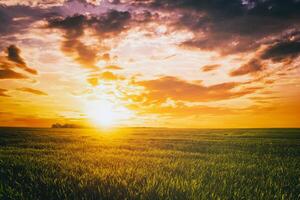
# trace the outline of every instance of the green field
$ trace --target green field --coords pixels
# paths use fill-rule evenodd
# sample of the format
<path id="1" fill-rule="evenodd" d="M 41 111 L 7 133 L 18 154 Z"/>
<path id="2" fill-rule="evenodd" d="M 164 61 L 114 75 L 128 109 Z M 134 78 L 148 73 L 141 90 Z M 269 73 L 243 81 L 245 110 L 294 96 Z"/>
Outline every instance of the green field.
<path id="1" fill-rule="evenodd" d="M 244 129 L 210 130 L 180 129 L 155 129 L 147 128 L 121 129 L 117 131 L 103 131 L 92 129 L 48 129 L 0 128 L 0 199 L 129 199 L 147 199 L 151 200 L 160 199 L 236 199 L 240 200 L 245 199 L 300 199 L 300 129 Z"/>

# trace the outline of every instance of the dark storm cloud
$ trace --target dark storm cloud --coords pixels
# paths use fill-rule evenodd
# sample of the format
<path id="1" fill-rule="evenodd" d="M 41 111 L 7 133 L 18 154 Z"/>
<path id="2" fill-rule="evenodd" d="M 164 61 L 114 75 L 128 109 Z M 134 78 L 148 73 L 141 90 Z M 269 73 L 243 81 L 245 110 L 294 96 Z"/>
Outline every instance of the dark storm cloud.
<path id="1" fill-rule="evenodd" d="M 37 74 L 37 71 L 34 69 L 28 67 L 24 59 L 20 56 L 21 50 L 17 47 L 14 45 L 9 45 L 11 46 L 7 47 L 7 56 L 8 60 L 15 62 L 16 65 L 20 68 L 21 68 L 26 71 L 32 74 Z"/>
<path id="2" fill-rule="evenodd" d="M 124 11 L 110 10 L 106 15 L 98 17 L 93 17 L 90 19 L 90 23 L 95 29 L 98 34 L 111 34 L 113 35 L 118 34 L 123 31 L 129 27 L 126 26 L 130 20 L 131 16 L 131 15 L 128 11 Z"/>
<path id="3" fill-rule="evenodd" d="M 20 53 L 20 49 L 15 46 L 16 45 L 12 45 L 8 47 L 7 50 L 8 55 L 7 56 L 9 60 L 13 61 L 22 65 L 26 65 L 26 64 L 23 58 L 21 58 Z"/>
<path id="4" fill-rule="evenodd" d="M 92 30 L 97 37 L 103 39 L 110 37 L 116 36 L 126 29 L 126 25 L 130 20 L 130 12 L 124 11 L 111 10 L 106 13 L 102 15 L 98 16 L 75 15 L 64 18 L 60 17 L 58 18 L 53 18 L 48 21 L 49 28 L 54 28 L 61 29 L 64 33 L 64 40 L 61 47 L 62 51 L 69 55 L 79 62 L 79 63 L 87 68 L 97 68 L 95 65 L 98 59 L 97 52 L 100 50 L 95 47 L 86 45 L 80 40 L 83 35 L 84 37 L 84 30 L 88 29 Z"/>
<path id="5" fill-rule="evenodd" d="M 285 1 L 277 0 L 260 1 L 252 0 L 247 1 L 235 0 L 230 1 L 222 0 L 164 0 L 160 1 L 157 0 L 153 1 L 134 1 L 135 5 L 140 5 L 162 10 L 162 12 L 173 12 L 177 13 L 179 17 L 174 20 L 173 25 L 176 28 L 186 28 L 194 33 L 194 37 L 182 43 L 181 46 L 187 48 L 196 48 L 204 50 L 216 50 L 223 54 L 228 54 L 252 51 L 257 51 L 262 44 L 269 46 L 261 54 L 257 54 L 257 57 L 251 59 L 239 68 L 230 73 L 231 76 L 239 76 L 249 74 L 256 74 L 266 69 L 268 67 L 264 64 L 264 60 L 270 59 L 274 62 L 280 62 L 286 60 L 291 60 L 299 55 L 300 48 L 299 39 L 299 32 L 295 31 L 294 36 L 287 39 L 282 38 L 282 34 L 293 29 L 297 30 L 300 26 L 300 1 L 290 0 Z M 277 40 L 270 39 L 275 37 Z"/>
<path id="6" fill-rule="evenodd" d="M 129 12 L 125 11 L 109 10 L 109 11 L 99 16 L 95 16 L 79 15 L 69 16 L 65 18 L 60 17 L 58 18 L 53 18 L 49 20 L 49 28 L 59 28 L 67 31 L 71 31 L 78 34 L 74 36 L 82 36 L 84 28 L 91 28 L 98 34 L 118 34 L 126 28 L 126 24 L 130 21 L 131 16 Z"/>
<path id="7" fill-rule="evenodd" d="M 79 63 L 87 68 L 96 68 L 95 65 L 97 54 L 95 49 L 88 46 L 81 42 L 80 39 L 84 34 L 84 29 L 87 24 L 88 20 L 86 16 L 82 15 L 73 15 L 75 16 L 71 16 L 64 18 L 61 17 L 52 19 L 49 20 L 49 27 L 52 28 L 56 28 L 60 29 L 64 31 L 64 40 L 61 45 L 61 50 L 67 54 L 67 55 L 72 57 Z"/>
<path id="8" fill-rule="evenodd" d="M 276 62 L 276 61 L 280 61 L 288 59 L 292 59 L 300 55 L 300 39 L 296 41 L 286 41 L 277 43 L 268 47 L 261 57 L 263 59 L 271 59 Z"/>
<path id="9" fill-rule="evenodd" d="M 190 40 L 186 41 L 181 45 L 184 47 L 190 47 L 208 50 L 217 50 L 224 54 L 229 54 L 254 50 L 262 44 L 261 40 L 267 37 L 282 33 L 285 30 L 299 26 L 300 14 L 300 1 L 292 0 L 269 0 L 267 1 L 255 0 L 180 0 L 140 0 L 136 1 L 131 1 L 134 5 L 147 7 L 151 9 L 158 9 L 164 12 L 175 12 L 179 17 L 176 18 L 173 24 L 176 28 L 187 28 L 195 34 L 195 37 Z"/>
<path id="10" fill-rule="evenodd" d="M 25 6 L 8 6 L 0 5 L 0 33 L 1 35 L 6 34 L 13 33 L 17 31 L 19 31 L 18 32 L 27 27 L 27 25 L 34 21 L 33 17 L 29 19 L 25 17 L 32 16 L 33 11 L 32 8 Z M 22 19 L 19 21 L 13 20 L 17 18 L 18 18 Z"/>
<path id="11" fill-rule="evenodd" d="M 25 61 L 21 56 L 21 50 L 17 47 L 14 45 L 10 45 L 10 46 L 6 48 L 5 53 L 8 55 L 5 57 L 0 57 L 0 79 L 23 79 L 28 78 L 27 76 L 13 70 L 14 69 L 21 69 L 31 74 L 37 75 L 37 71 L 36 70 L 29 67 L 27 65 Z"/>
<path id="12" fill-rule="evenodd" d="M 0 3 L 0 36 L 8 35 L 16 33 L 21 33 L 28 28 L 29 28 L 32 23 L 38 20 L 52 16 L 58 15 L 55 13 L 55 9 L 44 9 L 36 7 L 31 7 L 23 5 L 6 6 L 6 5 Z"/>
<path id="13" fill-rule="evenodd" d="M 255 74 L 259 72 L 263 71 L 268 68 L 263 61 L 270 60 L 274 63 L 283 63 L 283 70 L 287 70 L 287 71 L 291 69 L 290 65 L 296 57 L 297 58 L 300 54 L 300 31 L 293 31 L 290 33 L 282 36 L 273 41 L 263 50 L 256 55 L 246 63 L 239 68 L 235 70 L 230 73 L 231 76 L 239 76 L 249 74 Z"/>
<path id="14" fill-rule="evenodd" d="M 151 1 L 145 0 L 138 0 L 137 2 L 141 5 L 147 5 L 155 8 L 180 9 L 186 9 L 190 11 L 197 11 L 206 14 L 207 20 L 212 19 L 210 20 L 217 21 L 214 19 L 219 19 L 223 18 L 225 21 L 229 18 L 234 21 L 234 17 L 245 17 L 244 20 L 247 20 L 247 17 L 255 16 L 262 17 L 269 17 L 278 19 L 295 18 L 299 17 L 300 2 L 296 0 L 269 0 L 265 1 L 259 0 L 199 0 L 155 0 Z M 238 32 L 247 34 L 249 31 L 253 33 L 258 30 L 251 30 L 251 27 L 246 28 L 245 24 L 242 28 L 236 27 L 235 31 L 239 30 Z"/>
<path id="15" fill-rule="evenodd" d="M 60 28 L 68 31 L 72 31 L 77 33 L 79 35 L 83 34 L 83 27 L 85 24 L 87 20 L 85 16 L 83 15 L 75 15 L 73 16 L 69 16 L 65 18 L 61 17 L 53 18 L 49 20 L 49 27 L 52 28 Z"/>

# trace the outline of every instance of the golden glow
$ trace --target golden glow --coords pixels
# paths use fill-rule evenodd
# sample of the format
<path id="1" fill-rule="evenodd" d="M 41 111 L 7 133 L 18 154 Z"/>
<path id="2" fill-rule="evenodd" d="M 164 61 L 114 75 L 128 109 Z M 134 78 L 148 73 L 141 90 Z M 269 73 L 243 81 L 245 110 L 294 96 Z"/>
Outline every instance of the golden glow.
<path id="1" fill-rule="evenodd" d="M 110 127 L 115 126 L 121 123 L 122 120 L 125 120 L 129 118 L 131 114 L 129 110 L 124 107 L 123 106 L 114 104 L 114 103 L 107 100 L 95 100 L 88 102 L 86 105 L 86 113 L 89 118 L 95 125 L 103 127 Z"/>

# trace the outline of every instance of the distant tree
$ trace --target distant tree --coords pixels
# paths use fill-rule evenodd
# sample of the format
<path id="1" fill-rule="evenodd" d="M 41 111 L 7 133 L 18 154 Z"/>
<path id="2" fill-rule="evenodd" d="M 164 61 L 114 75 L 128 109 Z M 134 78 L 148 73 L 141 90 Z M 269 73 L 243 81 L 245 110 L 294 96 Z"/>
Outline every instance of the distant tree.
<path id="1" fill-rule="evenodd" d="M 54 123 L 56 124 L 52 124 L 52 128 L 62 128 L 62 125 L 58 123 Z"/>
<path id="2" fill-rule="evenodd" d="M 66 124 L 55 123 L 54 125 L 53 123 L 51 127 L 54 128 L 81 128 L 83 127 L 75 124 L 70 124 L 66 123 Z"/>

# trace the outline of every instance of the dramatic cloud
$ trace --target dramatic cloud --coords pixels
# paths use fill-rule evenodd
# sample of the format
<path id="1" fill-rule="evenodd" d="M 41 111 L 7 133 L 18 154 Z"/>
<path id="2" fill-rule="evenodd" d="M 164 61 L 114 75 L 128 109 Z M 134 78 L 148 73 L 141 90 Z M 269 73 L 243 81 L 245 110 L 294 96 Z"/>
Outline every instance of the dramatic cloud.
<path id="1" fill-rule="evenodd" d="M 124 108 L 129 115 L 128 124 L 140 124 L 156 116 L 158 122 L 166 118 L 170 124 L 178 120 L 191 119 L 198 125 L 198 115 L 212 124 L 218 120 L 226 121 L 227 113 L 243 121 L 257 117 L 263 110 L 256 107 L 256 103 L 272 109 L 292 98 L 299 100 L 300 4 L 300 0 L 79 0 L 14 0 L 0 1 L 0 81 L 3 86 L 0 90 L 0 96 L 5 97 L 12 90 L 19 94 L 11 98 L 1 98 L 1 113 L 10 113 L 9 117 L 0 121 L 0 125 L 16 123 L 23 125 L 45 124 L 50 123 L 48 119 L 64 117 L 81 119 L 82 116 L 88 116 L 85 107 L 95 100 L 96 108 L 108 102 L 114 107 Z M 252 117 L 243 117 L 248 106 L 257 111 Z M 291 112 L 295 118 L 294 122 L 299 122 L 299 111 L 291 107 Z M 282 119 L 282 113 L 274 117 L 273 125 Z M 26 120 L 29 110 L 32 114 L 33 120 Z M 34 102 L 38 94 L 48 98 L 39 98 L 39 102 Z M 34 86 L 27 86 L 32 81 L 31 76 L 36 80 Z M 38 73 L 34 66 L 39 66 L 39 76 L 32 76 Z M 71 68 L 77 65 L 82 67 L 79 69 Z"/>
<path id="2" fill-rule="evenodd" d="M 243 65 L 239 68 L 235 70 L 230 73 L 231 76 L 239 76 L 243 75 L 256 73 L 264 70 L 266 67 L 260 60 L 256 59 L 252 59 L 247 63 Z"/>
<path id="3" fill-rule="evenodd" d="M 21 50 L 14 45 L 10 45 L 10 46 L 6 48 L 6 52 L 7 56 L 5 57 L 0 57 L 0 79 L 22 79 L 27 78 L 27 76 L 13 70 L 11 69 L 21 69 L 31 74 L 37 75 L 37 71 L 36 70 L 29 67 L 27 65 L 24 59 L 20 56 Z"/>
<path id="4" fill-rule="evenodd" d="M 49 27 L 52 28 L 57 28 L 62 29 L 65 33 L 64 38 L 65 38 L 63 42 L 61 47 L 62 51 L 66 53 L 66 55 L 73 57 L 77 61 L 82 65 L 88 68 L 96 68 L 95 65 L 97 58 L 97 52 L 95 48 L 94 47 L 90 47 L 86 45 L 82 42 L 80 41 L 80 37 L 82 37 L 84 33 L 84 28 L 86 21 L 86 20 L 85 16 L 81 15 L 76 15 L 72 17 L 68 17 L 64 19 L 63 18 L 59 18 L 51 19 L 49 22 Z"/>
<path id="5" fill-rule="evenodd" d="M 270 59 L 276 62 L 276 61 L 280 61 L 292 59 L 300 55 L 300 38 L 297 39 L 299 40 L 293 41 L 295 40 L 290 41 L 286 41 L 275 43 L 277 44 L 272 45 L 262 54 L 261 58 L 264 59 Z"/>
<path id="6" fill-rule="evenodd" d="M 8 60 L 15 62 L 18 67 L 21 68 L 26 71 L 32 74 L 36 75 L 37 73 L 38 72 L 34 69 L 29 68 L 22 57 L 20 56 L 21 50 L 14 45 L 12 45 L 7 48 L 7 56 Z"/>
<path id="7" fill-rule="evenodd" d="M 42 91 L 30 88 L 23 87 L 25 88 L 18 88 L 17 90 L 25 92 L 31 93 L 36 95 L 47 96 L 48 94 Z"/>
<path id="8" fill-rule="evenodd" d="M 43 9 L 36 7 L 32 7 L 24 5 L 17 5 L 7 6 L 0 3 L 0 36 L 3 35 L 12 35 L 16 33 L 21 33 L 26 31 L 30 26 L 33 23 L 44 18 L 56 15 L 55 11 L 51 9 Z M 1 44 L 0 47 L 1 49 Z"/>
<path id="9" fill-rule="evenodd" d="M 173 17 L 173 23 L 176 28 L 186 28 L 194 33 L 194 37 L 182 44 L 183 46 L 192 47 L 208 50 L 217 50 L 223 54 L 238 53 L 255 49 L 261 45 L 263 39 L 283 32 L 288 29 L 299 27 L 300 13 L 300 2 L 293 0 L 271 0 L 265 1 L 255 0 L 251 1 L 233 0 L 229 1 L 209 0 L 157 0 L 152 1 L 142 0 L 130 1 L 137 6 L 147 7 L 153 9 L 159 9 L 163 12 L 174 13 L 179 17 Z"/>
<path id="10" fill-rule="evenodd" d="M 159 79 L 137 82 L 136 84 L 145 88 L 146 92 L 144 95 L 148 101 L 152 102 L 163 102 L 168 99 L 185 101 L 196 102 L 216 101 L 221 100 L 230 99 L 239 97 L 255 92 L 256 90 L 255 88 L 245 89 L 238 91 L 232 91 L 242 84 L 234 82 L 223 83 L 209 86 L 204 86 L 200 84 L 192 83 L 179 79 L 175 77 L 167 76 Z"/>
<path id="11" fill-rule="evenodd" d="M 296 58 L 300 55 L 300 32 L 298 31 L 292 31 L 292 32 L 281 37 L 276 39 L 275 41 L 271 41 L 269 45 L 262 51 L 258 51 L 258 53 L 249 61 L 243 65 L 239 68 L 235 70 L 230 73 L 231 76 L 237 76 L 249 74 L 254 74 L 258 72 L 264 71 L 268 67 L 264 63 L 265 60 L 270 60 L 274 62 L 274 63 L 283 62 L 289 64 Z M 286 68 L 289 69 L 289 65 L 286 65 Z"/>
<path id="12" fill-rule="evenodd" d="M 124 11 L 110 10 L 110 11 L 105 14 L 105 15 L 98 17 L 93 17 L 88 20 L 88 22 L 94 27 L 97 32 L 97 34 L 100 34 L 100 37 L 104 35 L 105 36 L 112 36 L 120 34 L 120 33 L 128 28 L 126 25 L 130 22 L 131 16 L 131 15 L 128 11 Z"/>
<path id="13" fill-rule="evenodd" d="M 101 57 L 97 55 L 99 50 L 100 50 L 98 46 L 90 46 L 83 43 L 81 39 L 84 35 L 84 30 L 88 29 L 92 30 L 97 37 L 102 40 L 111 37 L 119 35 L 122 31 L 126 30 L 126 25 L 130 19 L 130 12 L 124 11 L 111 10 L 106 13 L 102 15 L 98 16 L 76 15 L 70 17 L 62 18 L 54 18 L 49 20 L 49 28 L 56 28 L 60 29 L 64 31 L 64 40 L 61 48 L 63 52 L 72 57 L 82 65 L 88 68 L 94 69 L 97 68 L 95 65 L 97 61 Z M 106 57 L 108 56 L 103 56 L 105 60 L 110 59 Z"/>
<path id="14" fill-rule="evenodd" d="M 17 0 L 8 0 L 4 3 L 7 5 L 20 5 L 34 7 L 43 7 L 41 8 L 49 7 L 58 6 L 62 5 L 65 1 L 71 1 L 69 0 L 33 0 L 21 0 L 23 1 Z"/>
<path id="15" fill-rule="evenodd" d="M 0 79 L 24 79 L 28 77 L 24 75 L 14 71 L 10 69 L 0 69 Z M 0 65 L 1 67 L 1 62 Z"/>

